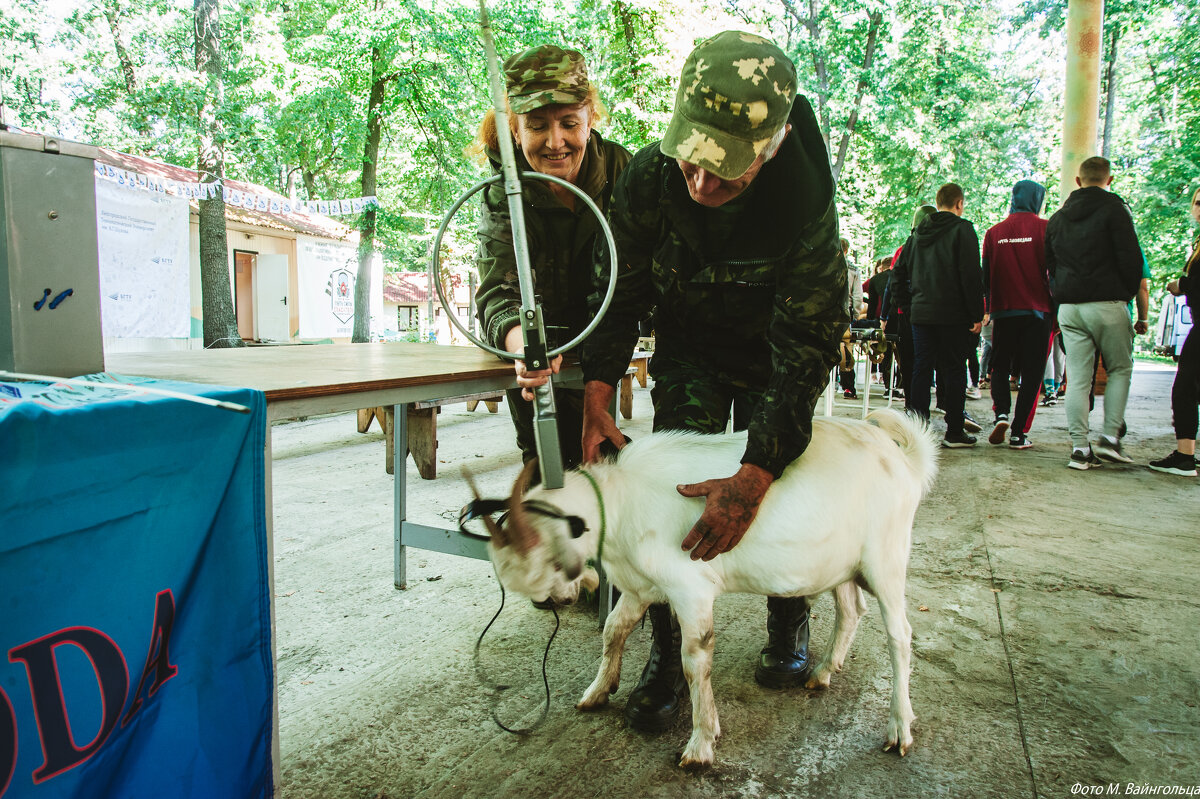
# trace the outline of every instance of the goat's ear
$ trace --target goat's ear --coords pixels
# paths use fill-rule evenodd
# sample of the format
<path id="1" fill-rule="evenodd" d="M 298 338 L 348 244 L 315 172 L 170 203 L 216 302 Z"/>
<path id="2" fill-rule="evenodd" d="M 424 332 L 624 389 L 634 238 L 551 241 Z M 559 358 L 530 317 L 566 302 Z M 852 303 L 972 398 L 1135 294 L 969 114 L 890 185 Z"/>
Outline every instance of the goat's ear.
<path id="1" fill-rule="evenodd" d="M 493 520 L 490 514 L 481 516 L 484 524 L 497 548 L 502 548 L 510 543 L 507 536 L 502 527 Z M 472 473 L 467 466 L 462 466 L 462 473 L 476 501 L 480 501 L 482 499 Z"/>
<path id="2" fill-rule="evenodd" d="M 509 539 L 519 552 L 525 553 L 538 543 L 539 537 L 532 525 L 522 505 L 522 499 L 538 466 L 538 461 L 535 457 L 525 465 L 514 484 L 512 496 L 510 500 L 510 509 L 508 517 L 508 527 Z"/>

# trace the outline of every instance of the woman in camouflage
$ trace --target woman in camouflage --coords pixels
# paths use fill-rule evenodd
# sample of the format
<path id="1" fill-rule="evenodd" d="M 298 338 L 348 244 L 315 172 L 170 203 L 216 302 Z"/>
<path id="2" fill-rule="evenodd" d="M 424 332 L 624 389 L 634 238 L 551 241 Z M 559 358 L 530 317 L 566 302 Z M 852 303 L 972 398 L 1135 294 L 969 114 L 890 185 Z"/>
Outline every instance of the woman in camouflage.
<path id="1" fill-rule="evenodd" d="M 583 56 L 576 51 L 545 44 L 517 54 L 504 63 L 510 127 L 519 170 L 541 172 L 570 182 L 587 194 L 603 212 L 607 210 L 612 184 L 631 156 L 626 149 L 601 137 L 593 128 L 604 113 L 595 88 L 589 81 Z M 600 230 L 598 218 L 570 191 L 550 182 L 529 180 L 522 187 L 527 238 L 536 293 L 541 304 L 549 350 L 576 337 L 588 323 L 587 295 L 590 289 L 593 244 Z M 477 313 L 485 339 L 494 347 L 518 353 L 524 348 L 518 317 L 521 303 L 507 198 L 501 182 L 485 189 L 479 227 Z M 521 360 L 515 362 L 518 387 L 506 394 L 523 460 L 527 462 L 537 455 L 533 428 L 532 389 L 545 383 L 561 364 L 561 355 L 548 370 L 528 371 Z M 560 444 L 565 468 L 573 468 L 581 461 L 582 417 L 582 390 L 556 388 L 555 395 Z M 486 155 L 495 171 L 501 171 L 496 115 L 490 110 L 483 120 L 475 150 Z"/>

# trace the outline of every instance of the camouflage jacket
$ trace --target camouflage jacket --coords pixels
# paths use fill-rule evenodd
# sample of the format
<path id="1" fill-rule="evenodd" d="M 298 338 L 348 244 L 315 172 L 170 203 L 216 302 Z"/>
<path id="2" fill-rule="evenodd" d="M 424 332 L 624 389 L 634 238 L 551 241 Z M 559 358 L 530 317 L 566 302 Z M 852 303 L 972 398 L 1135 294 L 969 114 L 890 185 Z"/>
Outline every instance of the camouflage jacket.
<path id="1" fill-rule="evenodd" d="M 590 320 L 587 309 L 587 296 L 591 287 L 593 241 L 600 227 L 595 215 L 579 200 L 571 211 L 551 193 L 547 181 L 523 181 L 524 217 L 536 294 L 543 307 L 543 318 L 550 347 L 557 347 L 579 334 Z M 508 205 L 502 181 L 485 188 L 478 230 L 477 266 L 480 280 L 476 295 L 477 313 L 485 341 L 502 350 L 506 333 L 518 324 L 521 301 Z M 592 132 L 576 184 L 605 212 L 614 180 L 630 160 L 628 150 Z M 518 170 L 529 172 L 531 168 L 518 147 L 516 153 Z M 500 172 L 499 154 L 492 153 L 492 167 Z"/>
<path id="2" fill-rule="evenodd" d="M 656 342 L 652 373 L 680 366 L 696 368 L 730 382 L 761 388 L 766 392 L 750 420 L 748 448 L 742 460 L 763 467 L 777 477 L 810 443 L 814 406 L 839 358 L 838 345 L 849 323 L 847 268 L 839 246 L 839 232 L 828 156 L 808 100 L 798 96 L 790 116 L 793 129 L 775 158 L 763 165 L 735 219 L 724 220 L 730 234 L 721 242 L 713 242 L 704 209 L 692 201 L 677 164 L 652 145 L 636 154 L 614 189 L 610 219 L 622 269 L 613 302 L 602 323 L 583 345 L 584 378 L 614 385 L 626 369 L 637 335 L 636 323 L 653 307 Z M 607 286 L 607 259 L 596 253 L 596 287 Z M 598 305 L 604 291 L 592 294 L 592 305 Z"/>

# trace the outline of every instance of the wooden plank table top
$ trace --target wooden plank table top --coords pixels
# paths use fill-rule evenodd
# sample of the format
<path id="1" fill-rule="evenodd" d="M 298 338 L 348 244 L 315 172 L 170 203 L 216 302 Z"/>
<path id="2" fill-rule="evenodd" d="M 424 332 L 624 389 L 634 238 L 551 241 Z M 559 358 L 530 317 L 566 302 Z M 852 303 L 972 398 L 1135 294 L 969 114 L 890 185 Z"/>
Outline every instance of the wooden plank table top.
<path id="1" fill-rule="evenodd" d="M 513 365 L 475 347 L 410 343 L 364 343 L 354 344 L 230 348 L 132 353 L 113 353 L 106 356 L 106 370 L 112 373 L 196 383 L 252 388 L 263 391 L 270 402 L 449 383 L 479 379 L 512 380 Z"/>

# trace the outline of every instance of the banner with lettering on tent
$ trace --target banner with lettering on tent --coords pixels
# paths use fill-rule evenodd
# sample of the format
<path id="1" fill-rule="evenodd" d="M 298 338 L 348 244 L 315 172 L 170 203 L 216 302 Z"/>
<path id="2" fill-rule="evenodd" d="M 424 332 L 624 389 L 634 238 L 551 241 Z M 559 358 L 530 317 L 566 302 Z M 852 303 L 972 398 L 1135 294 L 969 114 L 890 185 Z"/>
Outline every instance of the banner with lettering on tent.
<path id="1" fill-rule="evenodd" d="M 119 187 L 189 200 L 215 199 L 219 193 L 227 205 L 278 215 L 295 214 L 350 215 L 381 207 L 376 195 L 330 200 L 294 201 L 271 194 L 256 193 L 219 185 L 214 182 L 205 183 L 181 181 L 153 176 L 127 170 L 97 161 L 94 166 L 97 177 L 108 181 Z"/>
<path id="2" fill-rule="evenodd" d="M 273 677 L 264 485 L 265 399 L 259 391 L 121 378 L 154 387 L 217 398 L 249 407 L 249 415 L 186 400 L 120 390 L 30 383 L 0 383 L 0 626 L 0 798 L 80 799 L 84 797 L 263 798 L 272 796 Z"/>

